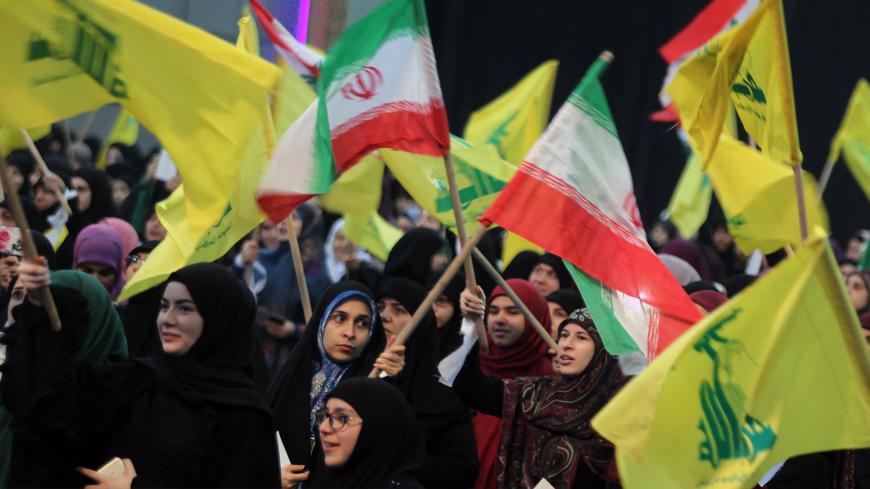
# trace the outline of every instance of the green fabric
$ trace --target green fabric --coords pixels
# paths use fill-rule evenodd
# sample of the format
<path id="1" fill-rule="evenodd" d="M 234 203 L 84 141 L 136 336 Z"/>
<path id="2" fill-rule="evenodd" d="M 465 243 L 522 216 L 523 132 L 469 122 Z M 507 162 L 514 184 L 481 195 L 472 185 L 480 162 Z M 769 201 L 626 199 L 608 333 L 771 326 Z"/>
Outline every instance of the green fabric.
<path id="1" fill-rule="evenodd" d="M 82 272 L 70 270 L 62 270 L 51 273 L 51 281 L 54 285 L 74 290 L 86 298 L 88 303 L 87 309 L 90 319 L 79 350 L 76 360 L 84 360 L 96 364 L 104 364 L 126 358 L 128 354 L 126 338 L 122 322 L 105 287 L 93 277 Z"/>
<path id="2" fill-rule="evenodd" d="M 606 349 L 611 355 L 618 355 L 641 350 L 626 330 L 611 308 L 603 298 L 605 294 L 609 289 L 601 283 L 574 266 L 569 261 L 563 261 L 579 289 L 586 306 L 591 314 Z"/>

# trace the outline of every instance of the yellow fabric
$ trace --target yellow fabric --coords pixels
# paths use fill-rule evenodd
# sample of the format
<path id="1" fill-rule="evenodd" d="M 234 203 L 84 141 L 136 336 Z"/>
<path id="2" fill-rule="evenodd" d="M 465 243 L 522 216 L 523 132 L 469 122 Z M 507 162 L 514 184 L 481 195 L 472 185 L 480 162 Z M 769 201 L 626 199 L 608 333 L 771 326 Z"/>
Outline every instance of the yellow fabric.
<path id="1" fill-rule="evenodd" d="M 28 146 L 26 141 L 18 128 L 9 128 L 0 126 L 0 155 L 6 156 L 9 152 L 18 149 L 27 149 Z M 51 129 L 51 125 L 45 125 L 37 128 L 27 130 L 32 140 L 37 141 L 50 133 Z"/>
<path id="2" fill-rule="evenodd" d="M 130 146 L 134 145 L 138 139 L 139 127 L 138 122 L 132 114 L 122 108 L 119 113 L 117 119 L 103 145 L 96 161 L 96 167 L 103 170 L 106 166 L 106 157 L 110 146 L 115 143 L 121 143 Z"/>
<path id="3" fill-rule="evenodd" d="M 504 160 L 516 166 L 520 166 L 525 155 L 547 126 L 550 114 L 553 90 L 559 61 L 551 60 L 542 64 L 527 75 L 509 90 L 485 106 L 471 114 L 462 136 L 469 142 L 475 145 L 487 143 L 495 145 Z M 502 257 L 503 263 L 509 263 L 520 251 L 531 250 L 541 253 L 544 249 L 508 231 L 505 240 Z"/>
<path id="4" fill-rule="evenodd" d="M 452 135 L 450 152 L 456 175 L 456 181 L 466 227 L 469 231 L 475 227 L 476 220 L 489 206 L 516 171 L 516 167 L 502 160 L 494 146 L 487 144 L 475 147 Z M 443 158 L 411 154 L 404 152 L 385 149 L 380 149 L 380 154 L 387 166 L 403 187 L 417 203 L 442 223 L 455 231 L 455 222 Z"/>
<path id="5" fill-rule="evenodd" d="M 687 161 L 667 208 L 670 220 L 677 228 L 683 237 L 690 238 L 696 234 L 707 218 L 712 195 L 712 187 L 709 180 L 703 169 L 702 163 L 696 153 L 692 152 Z"/>
<path id="6" fill-rule="evenodd" d="M 736 489 L 753 487 L 774 463 L 805 453 L 870 446 L 870 358 L 854 309 L 846 293 L 841 276 L 825 235 L 819 231 L 806 246 L 678 338 L 650 366 L 623 389 L 594 418 L 591 426 L 616 445 L 621 484 L 626 488 L 698 488 Z"/>
<path id="7" fill-rule="evenodd" d="M 781 0 L 763 0 L 753 15 L 744 22 L 710 41 L 683 64 L 672 81 L 665 90 L 671 97 L 680 116 L 682 124 L 705 163 L 709 163 L 715 149 L 730 103 L 734 105 L 744 127 L 765 154 L 774 160 L 799 165 L 802 160 L 796 124 L 790 62 L 783 18 Z"/>
<path id="8" fill-rule="evenodd" d="M 832 142 L 828 162 L 833 164 L 842 152 L 848 168 L 861 187 L 866 196 L 870 199 L 870 86 L 866 79 L 860 79 L 853 92 L 841 125 Z"/>
<path id="9" fill-rule="evenodd" d="M 401 236 L 401 231 L 380 217 L 377 212 L 381 197 L 383 171 L 384 167 L 383 163 L 374 153 L 363 158 L 339 177 L 329 192 L 318 197 L 320 205 L 326 210 L 343 215 L 345 219 L 344 234 L 354 243 L 364 248 L 381 260 L 385 261 L 392 247 Z"/>
<path id="10" fill-rule="evenodd" d="M 247 121 L 256 131 L 247 142 L 245 155 L 237 160 L 221 160 L 237 175 L 232 184 L 232 192 L 214 197 L 222 199 L 222 212 L 206 223 L 207 227 L 198 227 L 189 209 L 196 207 L 196 200 L 188 191 L 190 182 L 195 182 L 203 170 L 179 167 L 184 183 L 167 199 L 157 206 L 158 218 L 167 230 L 167 236 L 153 252 L 143 266 L 125 286 L 118 300 L 123 300 L 163 281 L 174 271 L 190 263 L 213 261 L 224 255 L 231 247 L 254 229 L 264 218 L 255 200 L 255 192 L 275 145 L 274 123 L 271 118 L 267 100 L 263 99 L 255 119 Z M 250 16 L 244 16 L 239 22 L 238 46 L 256 55 L 256 27 Z"/>
<path id="11" fill-rule="evenodd" d="M 783 163 L 774 161 L 739 141 L 723 135 L 716 151 L 706 170 L 727 218 L 729 230 L 739 248 L 747 255 L 757 248 L 766 253 L 770 253 L 788 244 L 800 245 L 801 241 L 793 167 Z M 823 204 L 819 202 L 815 180 L 809 173 L 803 171 L 804 191 L 808 217 L 808 230 L 818 226 L 828 230 L 828 219 Z"/>
<path id="12" fill-rule="evenodd" d="M 306 110 L 316 97 L 315 92 L 306 82 L 283 58 L 279 57 L 278 64 L 282 71 L 281 77 L 272 104 L 272 111 L 276 134 L 283 135 L 289 126 Z"/>
<path id="13" fill-rule="evenodd" d="M 463 138 L 473 145 L 488 143 L 497 147 L 500 155 L 506 161 L 515 165 L 520 165 L 527 152 L 545 129 L 549 119 L 553 90 L 559 61 L 551 60 L 542 64 L 527 75 L 509 90 L 485 106 L 472 113 L 465 127 Z"/>

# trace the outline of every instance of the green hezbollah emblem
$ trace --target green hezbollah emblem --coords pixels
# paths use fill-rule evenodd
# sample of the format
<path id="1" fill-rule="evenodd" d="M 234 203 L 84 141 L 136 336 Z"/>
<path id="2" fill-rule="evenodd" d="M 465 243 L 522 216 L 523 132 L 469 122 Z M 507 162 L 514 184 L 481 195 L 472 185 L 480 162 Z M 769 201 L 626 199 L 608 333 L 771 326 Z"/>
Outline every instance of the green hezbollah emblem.
<path id="1" fill-rule="evenodd" d="M 456 175 L 464 180 L 465 186 L 457 181 L 459 198 L 463 210 L 467 209 L 478 198 L 496 194 L 504 188 L 505 182 L 497 179 L 475 168 L 454 154 L 452 157 L 455 164 Z M 442 183 L 437 186 L 439 190 L 436 199 L 436 211 L 440 213 L 452 210 L 451 198 L 447 184 Z M 476 216 L 465 216 L 466 219 L 476 218 Z"/>
<path id="2" fill-rule="evenodd" d="M 743 73 L 740 79 L 732 85 L 732 91 L 736 94 L 759 104 L 766 104 L 766 100 L 765 93 L 752 76 L 751 72 L 748 71 Z"/>
<path id="3" fill-rule="evenodd" d="M 739 385 L 731 381 L 735 357 L 748 355 L 744 345 L 739 341 L 727 338 L 721 335 L 722 327 L 735 319 L 743 309 L 735 309 L 707 331 L 694 345 L 694 350 L 710 357 L 713 364 L 712 381 L 706 379 L 702 382 L 699 395 L 703 414 L 698 426 L 705 439 L 699 444 L 699 459 L 710 463 L 715 470 L 723 460 L 743 458 L 753 462 L 758 454 L 771 449 L 778 437 L 771 427 L 745 413 L 746 396 Z"/>
<path id="4" fill-rule="evenodd" d="M 72 4 L 69 0 L 55 0 L 58 4 L 70 10 L 74 15 L 73 24 L 65 19 L 58 19 L 55 29 L 62 33 L 62 42 L 55 44 L 43 37 L 37 32 L 32 33 L 26 61 L 37 61 L 42 59 L 51 58 L 60 60 L 67 59 L 80 68 L 82 72 L 106 89 L 114 97 L 124 99 L 128 98 L 126 85 L 120 77 L 117 64 L 113 62 L 118 45 L 118 38 L 109 30 L 95 22 Z"/>

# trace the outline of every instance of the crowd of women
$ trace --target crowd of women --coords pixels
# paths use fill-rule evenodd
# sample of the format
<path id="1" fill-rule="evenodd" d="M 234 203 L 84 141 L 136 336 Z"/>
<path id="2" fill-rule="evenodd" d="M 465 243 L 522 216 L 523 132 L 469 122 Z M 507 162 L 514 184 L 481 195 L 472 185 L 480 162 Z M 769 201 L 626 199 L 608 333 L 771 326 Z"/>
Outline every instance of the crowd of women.
<path id="1" fill-rule="evenodd" d="M 101 148 L 89 139 L 67 148 L 57 132 L 38 142 L 52 173 L 39 174 L 26 151 L 7 156 L 41 259 L 22 260 L 20 246 L 5 246 L 0 229 L 2 295 L 0 357 L 0 487 L 139 487 L 456 488 L 599 488 L 620 487 L 613 446 L 591 429 L 590 420 L 636 371 L 606 351 L 594 322 L 560 258 L 528 250 L 501 264 L 503 232 L 492 229 L 478 245 L 485 256 L 500 267 L 508 285 L 559 345 L 556 351 L 538 334 L 511 296 L 481 269 L 476 271 L 478 290 L 467 289 L 462 275 L 454 276 L 403 346 L 394 343 L 456 252 L 456 237 L 410 200 L 387 174 L 381 213 L 405 232 L 383 262 L 350 241 L 343 231 L 344 221 L 307 202 L 285 223 L 266 222 L 218 262 L 191 265 L 174 272 L 166 282 L 120 303 L 114 300 L 165 235 L 153 207 L 179 183 L 154 179 L 155 156 L 140 158 L 134 148 L 116 145 L 107 152 L 105 171 L 93 163 Z M 764 257 L 759 270 L 747 274 L 747 258 L 735 247 L 722 217 L 715 212 L 697 237 L 682 238 L 668 222 L 657 222 L 650 230 L 650 244 L 704 315 L 719 307 L 784 257 L 777 254 Z M 865 450 L 805 455 L 786 462 L 765 488 L 870 488 L 870 456 Z M 856 268 L 870 233 L 858 232 L 837 252 L 848 293 L 870 342 L 870 275 Z M 297 235 L 300 242 L 304 275 L 314 308 L 307 320 L 288 242 Z M 60 332 L 52 330 L 41 291 L 48 286 L 63 322 Z M 479 352 L 471 340 L 474 318 L 484 321 L 489 348 Z M 0 209 L 0 226 L 17 226 L 5 204 Z"/>

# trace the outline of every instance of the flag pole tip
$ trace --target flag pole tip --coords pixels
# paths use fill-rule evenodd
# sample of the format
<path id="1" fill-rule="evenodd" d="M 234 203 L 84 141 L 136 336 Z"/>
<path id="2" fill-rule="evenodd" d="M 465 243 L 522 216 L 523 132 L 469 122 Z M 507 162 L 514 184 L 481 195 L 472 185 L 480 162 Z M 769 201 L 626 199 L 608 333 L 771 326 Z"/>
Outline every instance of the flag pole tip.
<path id="1" fill-rule="evenodd" d="M 604 50 L 599 56 L 599 60 L 600 59 L 608 63 L 612 62 L 614 58 L 614 56 L 612 52 L 608 50 Z"/>

